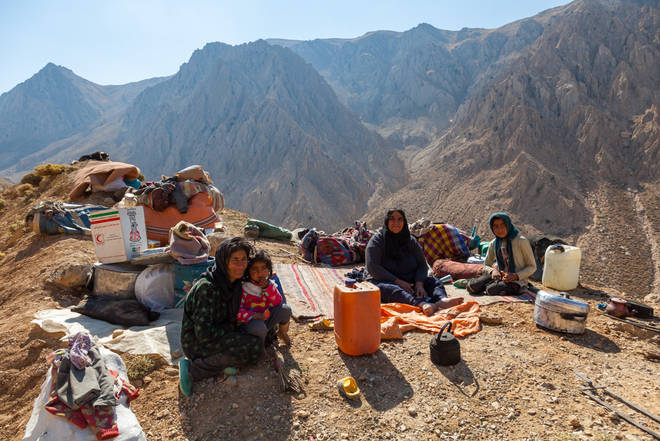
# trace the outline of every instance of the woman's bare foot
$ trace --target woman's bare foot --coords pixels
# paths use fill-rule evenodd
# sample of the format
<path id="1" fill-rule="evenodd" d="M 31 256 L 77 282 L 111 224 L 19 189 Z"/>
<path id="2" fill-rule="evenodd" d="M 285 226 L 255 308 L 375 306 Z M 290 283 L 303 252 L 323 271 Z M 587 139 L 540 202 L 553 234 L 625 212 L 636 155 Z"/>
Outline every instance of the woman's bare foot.
<path id="1" fill-rule="evenodd" d="M 452 298 L 445 298 L 441 299 L 435 303 L 436 310 L 443 309 L 451 308 L 452 307 L 460 304 L 464 302 L 464 298 L 460 297 L 456 297 Z"/>
<path id="2" fill-rule="evenodd" d="M 447 309 L 462 303 L 465 301 L 462 297 L 456 297 L 454 298 L 444 298 L 434 303 L 423 303 L 420 305 L 424 314 L 427 316 L 431 316 L 437 311 L 443 309 Z"/>
<path id="3" fill-rule="evenodd" d="M 423 313 L 427 316 L 432 316 L 435 312 L 437 308 L 436 308 L 435 304 L 431 303 L 423 303 L 420 305 Z"/>

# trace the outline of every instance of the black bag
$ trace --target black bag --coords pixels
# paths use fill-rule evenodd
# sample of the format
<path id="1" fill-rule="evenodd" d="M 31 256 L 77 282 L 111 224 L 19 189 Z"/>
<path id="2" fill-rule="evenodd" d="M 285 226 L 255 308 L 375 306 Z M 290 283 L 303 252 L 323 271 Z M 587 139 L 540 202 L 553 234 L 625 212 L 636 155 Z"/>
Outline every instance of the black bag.
<path id="1" fill-rule="evenodd" d="M 117 298 L 106 296 L 92 296 L 85 299 L 77 306 L 70 310 L 90 317 L 126 327 L 137 326 L 148 326 L 150 322 L 159 319 L 160 313 L 149 310 L 136 299 Z"/>
<path id="2" fill-rule="evenodd" d="M 461 358 L 460 351 L 460 346 L 459 342 L 451 332 L 451 322 L 447 322 L 441 329 L 439 333 L 432 338 L 430 344 L 430 358 L 435 365 L 446 366 L 454 365 L 460 362 Z M 445 333 L 445 328 L 449 329 Z"/>

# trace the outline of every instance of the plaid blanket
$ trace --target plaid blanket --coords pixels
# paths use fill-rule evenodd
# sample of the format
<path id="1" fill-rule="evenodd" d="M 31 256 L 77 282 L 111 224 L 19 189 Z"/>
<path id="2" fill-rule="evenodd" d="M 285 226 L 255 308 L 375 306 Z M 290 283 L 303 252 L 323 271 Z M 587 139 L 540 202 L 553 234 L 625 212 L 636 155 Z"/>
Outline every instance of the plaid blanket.
<path id="1" fill-rule="evenodd" d="M 471 240 L 469 236 L 450 224 L 434 224 L 427 232 L 423 234 L 417 239 L 423 251 L 428 263 L 432 265 L 435 260 L 440 258 L 451 259 L 461 258 L 465 259 L 470 256 L 468 245 Z"/>

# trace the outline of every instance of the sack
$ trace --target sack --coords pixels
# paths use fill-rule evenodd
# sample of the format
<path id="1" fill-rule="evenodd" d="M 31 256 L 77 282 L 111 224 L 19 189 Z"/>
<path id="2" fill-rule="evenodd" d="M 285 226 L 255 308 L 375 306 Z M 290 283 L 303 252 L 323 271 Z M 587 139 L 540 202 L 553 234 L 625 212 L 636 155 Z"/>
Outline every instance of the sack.
<path id="1" fill-rule="evenodd" d="M 345 229 L 341 232 L 330 235 L 321 235 L 313 229 L 306 234 L 301 242 L 300 247 L 303 258 L 313 263 L 323 263 L 332 266 L 346 265 L 365 261 L 365 251 L 368 242 L 374 233 L 367 229 L 366 222 L 362 222 L 356 221 L 354 227 Z"/>
<path id="2" fill-rule="evenodd" d="M 174 305 L 174 272 L 172 264 L 156 264 L 148 267 L 141 272 L 138 276 L 135 283 L 135 295 L 138 301 L 153 311 L 160 312 L 167 308 L 172 308 Z"/>
<path id="3" fill-rule="evenodd" d="M 84 315 L 110 323 L 128 327 L 135 326 L 145 326 L 150 324 L 150 322 L 158 319 L 161 314 L 151 311 L 135 299 L 124 299 L 113 297 L 102 297 L 89 297 L 71 310 Z"/>
<path id="4" fill-rule="evenodd" d="M 203 231 L 189 222 L 181 221 L 171 228 L 169 238 L 169 244 L 165 251 L 167 252 L 180 263 L 185 265 L 202 263 L 207 261 L 210 244 Z"/>
<path id="5" fill-rule="evenodd" d="M 31 228 L 35 233 L 44 234 L 76 234 L 91 235 L 89 215 L 93 212 L 108 209 L 104 206 L 66 203 L 58 201 L 41 202 L 30 210 L 26 216 L 25 221 L 26 225 Z"/>
<path id="6" fill-rule="evenodd" d="M 185 168 L 177 172 L 174 176 L 177 181 L 194 180 L 200 181 L 209 184 L 213 184 L 209 174 L 203 170 L 202 166 L 198 165 L 194 165 Z"/>
<path id="7" fill-rule="evenodd" d="M 439 278 L 449 275 L 451 275 L 454 280 L 475 278 L 481 276 L 483 273 L 483 265 L 476 263 L 464 263 L 446 259 L 439 259 L 433 262 L 432 269 L 434 277 Z"/>
<path id="8" fill-rule="evenodd" d="M 546 250 L 549 246 L 557 244 L 569 245 L 559 237 L 546 235 L 529 235 L 525 236 L 528 239 L 534 255 L 537 268 L 534 274 L 530 275 L 530 279 L 538 281 L 542 281 L 545 255 Z"/>

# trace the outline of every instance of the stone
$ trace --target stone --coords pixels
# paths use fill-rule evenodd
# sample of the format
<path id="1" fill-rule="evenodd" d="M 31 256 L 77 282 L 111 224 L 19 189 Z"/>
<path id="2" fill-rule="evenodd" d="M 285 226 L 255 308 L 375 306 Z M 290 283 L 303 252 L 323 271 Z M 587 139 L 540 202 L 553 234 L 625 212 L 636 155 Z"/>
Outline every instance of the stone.
<path id="1" fill-rule="evenodd" d="M 147 385 L 152 382 L 152 378 L 149 376 L 145 376 L 143 379 L 144 384 Z"/>
<path id="2" fill-rule="evenodd" d="M 177 368 L 171 366 L 166 368 L 165 369 L 164 371 L 166 375 L 173 376 L 178 376 L 179 372 Z"/>
<path id="3" fill-rule="evenodd" d="M 484 314 L 479 317 L 481 323 L 492 325 L 499 325 L 503 324 L 503 320 L 502 317 L 494 315 L 486 314 Z"/>
<path id="4" fill-rule="evenodd" d="M 46 279 L 46 283 L 65 289 L 81 289 L 85 287 L 92 274 L 92 266 L 88 263 L 65 263 L 58 266 Z"/>
<path id="5" fill-rule="evenodd" d="M 306 410 L 300 410 L 296 412 L 296 416 L 299 418 L 305 419 L 309 417 L 310 416 L 310 412 Z"/>
<path id="6" fill-rule="evenodd" d="M 236 409 L 240 406 L 236 403 L 232 403 L 231 406 L 232 409 Z"/>
<path id="7" fill-rule="evenodd" d="M 530 415 L 536 415 L 537 411 L 538 410 L 533 409 L 529 409 L 528 411 L 527 409 L 527 413 Z"/>
<path id="8" fill-rule="evenodd" d="M 46 342 L 44 340 L 40 339 L 34 339 L 36 340 L 32 340 L 28 345 L 29 348 L 32 349 L 36 349 L 44 347 L 46 344 Z"/>
<path id="9" fill-rule="evenodd" d="M 408 406 L 408 411 L 409 415 L 414 417 L 417 416 L 417 410 L 414 406 L 410 406 L 409 408 Z"/>
<path id="10" fill-rule="evenodd" d="M 568 420 L 569 425 L 573 428 L 578 428 L 582 425 L 578 417 L 574 415 L 573 415 L 569 417 Z"/>

